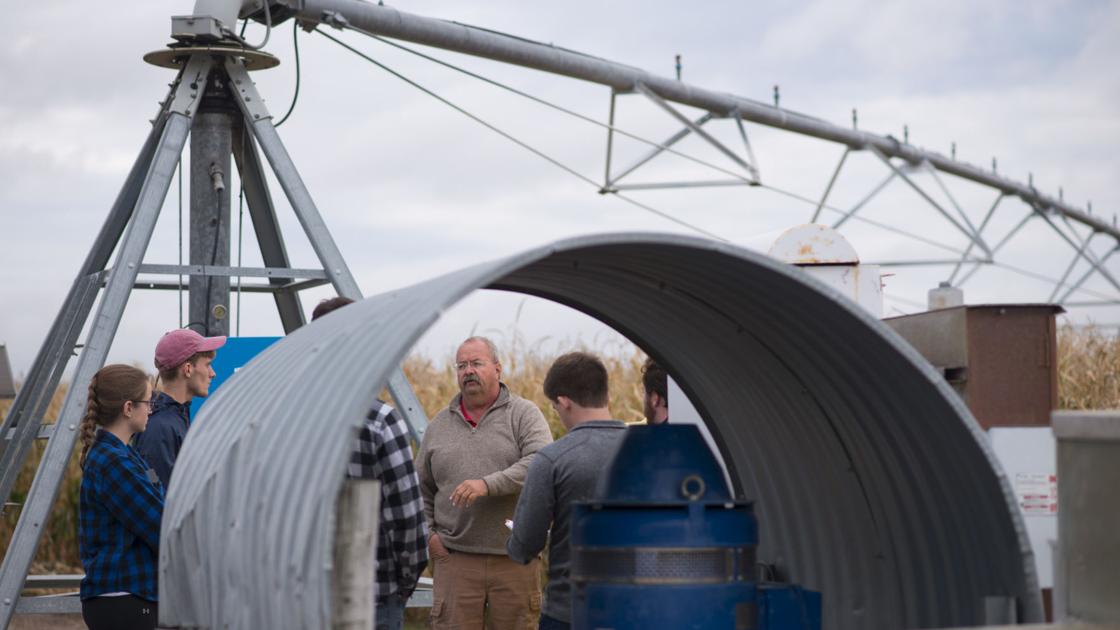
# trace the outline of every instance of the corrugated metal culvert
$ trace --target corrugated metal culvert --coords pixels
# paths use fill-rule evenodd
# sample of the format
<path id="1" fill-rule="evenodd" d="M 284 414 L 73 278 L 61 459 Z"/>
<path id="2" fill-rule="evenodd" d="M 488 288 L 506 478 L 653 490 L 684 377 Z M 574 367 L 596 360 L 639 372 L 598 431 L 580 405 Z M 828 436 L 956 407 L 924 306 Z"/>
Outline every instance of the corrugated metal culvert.
<path id="1" fill-rule="evenodd" d="M 319 628 L 329 626 L 333 514 L 353 435 L 390 371 L 441 313 L 474 290 L 489 287 L 537 295 L 572 307 L 612 325 L 668 367 L 708 421 L 740 495 L 755 500 L 760 530 L 760 561 L 777 564 L 789 579 L 823 593 L 825 628 L 888 628 L 968 625 L 981 622 L 985 596 L 1015 596 L 1027 620 L 1041 619 L 1032 558 L 1009 489 L 969 413 L 936 372 L 891 331 L 797 269 L 733 246 L 677 235 L 623 234 L 578 238 L 449 274 L 405 289 L 370 298 L 303 327 L 261 354 L 212 396 L 189 434 L 176 467 L 163 524 L 160 560 L 160 617 L 167 625 L 232 628 Z"/>

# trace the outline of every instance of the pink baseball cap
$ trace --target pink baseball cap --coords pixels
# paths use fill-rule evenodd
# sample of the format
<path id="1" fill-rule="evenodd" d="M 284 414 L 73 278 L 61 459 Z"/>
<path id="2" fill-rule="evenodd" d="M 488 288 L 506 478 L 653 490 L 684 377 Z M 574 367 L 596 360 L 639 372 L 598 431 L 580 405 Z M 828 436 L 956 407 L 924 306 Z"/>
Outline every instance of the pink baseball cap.
<path id="1" fill-rule="evenodd" d="M 196 353 L 216 350 L 226 343 L 227 336 L 204 337 L 191 329 L 176 329 L 165 334 L 158 343 L 155 350 L 155 366 L 161 371 L 169 370 L 179 366 L 185 362 Z"/>

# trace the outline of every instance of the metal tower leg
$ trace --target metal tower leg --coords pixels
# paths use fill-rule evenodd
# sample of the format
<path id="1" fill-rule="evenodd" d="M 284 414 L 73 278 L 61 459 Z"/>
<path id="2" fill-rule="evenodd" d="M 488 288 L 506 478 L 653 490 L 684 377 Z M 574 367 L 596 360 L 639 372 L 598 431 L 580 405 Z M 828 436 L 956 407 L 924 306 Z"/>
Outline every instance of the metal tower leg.
<path id="1" fill-rule="evenodd" d="M 226 69 L 232 83 L 231 90 L 245 117 L 246 124 L 252 131 L 289 201 L 329 278 L 339 294 L 354 299 L 362 299 L 361 290 L 348 268 L 337 246 L 271 121 L 271 117 L 243 65 L 238 60 L 226 59 Z M 388 387 L 414 438 L 419 441 L 427 427 L 427 416 L 399 366 L 390 377 Z"/>
<path id="2" fill-rule="evenodd" d="M 242 124 L 238 123 L 233 133 L 233 154 L 240 175 L 249 212 L 265 266 L 272 268 L 289 268 L 290 264 L 281 232 L 255 143 Z M 285 333 L 289 333 L 306 323 L 297 294 L 290 292 L 275 292 L 274 297 L 281 322 Z M 271 278 L 270 283 L 275 286 L 283 285 L 292 279 Z"/>
<path id="3" fill-rule="evenodd" d="M 32 443 L 37 436 L 43 416 L 64 371 L 99 290 L 100 278 L 93 277 L 104 269 L 111 253 L 118 243 L 132 212 L 156 145 L 164 127 L 164 115 L 161 111 L 89 253 L 72 285 L 20 391 L 0 430 L 0 501 L 7 501 Z"/>
<path id="4" fill-rule="evenodd" d="M 57 427 L 47 445 L 0 570 L 0 627 L 7 627 L 15 608 L 42 533 L 78 436 L 77 428 L 86 400 L 86 384 L 103 364 L 130 295 L 164 200 L 190 130 L 194 103 L 197 97 L 198 78 L 204 82 L 212 64 L 209 58 L 193 57 L 173 90 L 166 121 L 139 193 L 134 211 L 108 279 L 85 345 L 78 360 L 71 387 L 64 400 Z M 108 248 L 91 253 L 91 259 L 95 258 Z"/>

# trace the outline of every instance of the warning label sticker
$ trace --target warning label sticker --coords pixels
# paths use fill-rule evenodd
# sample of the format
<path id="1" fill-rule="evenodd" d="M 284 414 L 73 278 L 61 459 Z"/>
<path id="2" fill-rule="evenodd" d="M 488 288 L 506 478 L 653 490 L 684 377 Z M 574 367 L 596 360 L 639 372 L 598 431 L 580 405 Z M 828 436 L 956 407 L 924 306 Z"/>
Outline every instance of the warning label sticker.
<path id="1" fill-rule="evenodd" d="M 1056 475 L 1045 473 L 1016 473 L 1015 478 L 1015 493 L 1020 506 L 1025 515 L 1056 515 L 1058 503 Z"/>

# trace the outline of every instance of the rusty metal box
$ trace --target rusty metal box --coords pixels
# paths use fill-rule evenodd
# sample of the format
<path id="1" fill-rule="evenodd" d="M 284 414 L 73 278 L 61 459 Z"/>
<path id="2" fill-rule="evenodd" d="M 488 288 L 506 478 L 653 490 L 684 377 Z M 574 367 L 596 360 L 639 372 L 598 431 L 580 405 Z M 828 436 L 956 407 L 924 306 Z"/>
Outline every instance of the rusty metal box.
<path id="1" fill-rule="evenodd" d="M 964 400 L 981 426 L 985 429 L 996 426 L 1049 426 L 1051 410 L 1058 408 L 1057 355 L 1055 315 L 1064 311 L 1061 307 L 1049 304 L 1002 304 L 961 306 L 884 319 L 885 323 L 906 339 L 942 373 Z"/>

